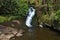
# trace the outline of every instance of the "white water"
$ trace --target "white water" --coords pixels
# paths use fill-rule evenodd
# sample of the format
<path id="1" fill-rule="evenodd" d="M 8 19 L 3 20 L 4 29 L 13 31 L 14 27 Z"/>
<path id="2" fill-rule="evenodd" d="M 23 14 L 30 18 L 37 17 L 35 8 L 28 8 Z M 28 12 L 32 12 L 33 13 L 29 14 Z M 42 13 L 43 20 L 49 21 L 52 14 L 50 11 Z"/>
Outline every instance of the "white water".
<path id="1" fill-rule="evenodd" d="M 27 16 L 26 21 L 25 23 L 27 27 L 32 27 L 32 24 L 31 24 L 33 16 L 35 15 L 35 9 L 32 7 L 30 7 L 29 10 L 29 12 Z"/>

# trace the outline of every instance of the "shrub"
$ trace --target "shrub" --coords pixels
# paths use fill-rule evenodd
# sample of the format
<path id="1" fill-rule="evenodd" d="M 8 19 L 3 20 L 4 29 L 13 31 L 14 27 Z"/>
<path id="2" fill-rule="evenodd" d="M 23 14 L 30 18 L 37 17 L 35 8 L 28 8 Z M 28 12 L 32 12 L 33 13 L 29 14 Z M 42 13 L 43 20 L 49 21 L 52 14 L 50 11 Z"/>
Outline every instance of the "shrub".
<path id="1" fill-rule="evenodd" d="M 22 14 L 24 17 L 27 11 L 28 7 L 27 3 L 23 0 L 0 0 L 0 14 L 5 16 L 10 15 L 18 15 Z"/>
<path id="2" fill-rule="evenodd" d="M 60 21 L 60 11 L 59 9 L 56 13 L 55 18 L 55 20 Z"/>
<path id="3" fill-rule="evenodd" d="M 8 17 L 0 16 L 0 23 L 7 22 L 8 21 Z"/>
<path id="4" fill-rule="evenodd" d="M 25 0 L 0 0 L 0 17 L 1 19 L 0 20 L 1 20 L 1 22 L 4 22 L 6 20 L 6 21 L 8 20 L 9 22 L 10 20 L 16 19 L 20 17 L 21 18 L 26 16 L 27 10 L 28 8 L 27 2 Z M 6 17 L 8 17 L 8 19 Z M 3 20 L 4 20 L 4 21 Z"/>

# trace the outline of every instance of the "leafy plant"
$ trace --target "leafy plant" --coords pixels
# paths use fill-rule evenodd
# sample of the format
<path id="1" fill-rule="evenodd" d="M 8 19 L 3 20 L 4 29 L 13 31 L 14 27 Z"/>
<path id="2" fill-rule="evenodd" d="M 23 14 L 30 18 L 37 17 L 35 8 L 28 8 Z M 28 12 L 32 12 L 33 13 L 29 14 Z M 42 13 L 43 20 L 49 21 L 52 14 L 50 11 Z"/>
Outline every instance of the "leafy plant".
<path id="1" fill-rule="evenodd" d="M 60 11 L 59 9 L 56 13 L 55 17 L 55 21 L 56 20 L 60 21 Z"/>
<path id="2" fill-rule="evenodd" d="M 26 16 L 27 11 L 28 9 L 28 5 L 26 1 L 24 0 L 0 0 L 0 22 L 9 21 L 14 19 L 18 19 Z M 8 19 L 7 20 L 7 18 L 8 18 Z"/>
<path id="3" fill-rule="evenodd" d="M 8 21 L 8 17 L 0 16 L 0 23 L 7 22 Z"/>

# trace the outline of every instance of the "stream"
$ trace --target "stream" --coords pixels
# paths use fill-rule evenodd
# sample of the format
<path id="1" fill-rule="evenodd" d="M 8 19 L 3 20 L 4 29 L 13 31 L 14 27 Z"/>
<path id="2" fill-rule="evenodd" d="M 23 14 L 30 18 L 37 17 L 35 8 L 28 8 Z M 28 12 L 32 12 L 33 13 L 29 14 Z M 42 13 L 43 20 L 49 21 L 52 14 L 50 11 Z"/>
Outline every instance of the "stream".
<path id="1" fill-rule="evenodd" d="M 20 36 L 13 36 L 13 37 L 11 37 L 10 39 L 5 39 L 4 37 L 2 37 L 3 39 L 0 40 L 60 40 L 60 34 L 56 32 L 52 31 L 49 28 L 41 28 L 37 26 L 37 27 L 34 26 L 34 27 L 31 28 L 32 31 L 28 31 L 29 30 L 29 28 L 27 28 L 25 24 L 23 19 L 17 21 L 20 21 L 20 24 L 17 24 L 17 23 L 12 23 L 12 22 L 4 23 L 2 25 L 7 26 L 3 28 L 6 28 L 6 27 L 9 28 L 8 30 L 11 30 L 14 31 L 13 33 L 20 27 L 20 29 L 24 30 L 24 32 L 22 34 L 24 34 L 22 36 L 21 35 Z M 14 24 L 15 26 L 13 27 L 13 28 L 10 28 L 11 24 Z M 4 33 L 7 33 L 7 30 L 6 29 L 1 29 L 4 30 Z M 2 26 L 0 27 L 1 28 Z M 11 32 L 9 33 L 10 34 Z M 11 36 L 11 35 L 8 35 Z M 16 27 L 14 28 L 14 27 Z M 23 21 L 22 21 L 23 20 Z M 1 34 L 0 34 L 1 35 Z M 1 36 L 0 36 L 1 37 Z M 8 37 L 8 36 L 7 37 Z"/>

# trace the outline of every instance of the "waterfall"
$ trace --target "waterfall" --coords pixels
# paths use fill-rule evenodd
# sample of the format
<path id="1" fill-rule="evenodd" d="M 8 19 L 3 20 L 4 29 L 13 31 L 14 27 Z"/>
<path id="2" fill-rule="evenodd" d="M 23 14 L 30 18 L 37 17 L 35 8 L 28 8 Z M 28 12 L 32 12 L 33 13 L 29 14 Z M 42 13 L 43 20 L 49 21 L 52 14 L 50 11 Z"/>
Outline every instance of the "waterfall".
<path id="1" fill-rule="evenodd" d="M 28 11 L 28 13 L 25 24 L 26 24 L 27 27 L 32 27 L 31 21 L 32 23 L 32 18 L 34 17 L 35 13 L 35 9 L 32 7 L 30 7 Z"/>

